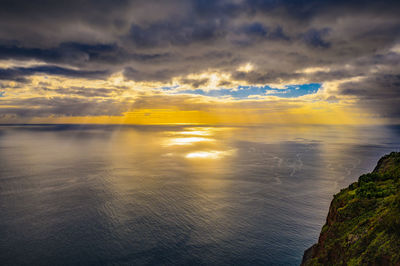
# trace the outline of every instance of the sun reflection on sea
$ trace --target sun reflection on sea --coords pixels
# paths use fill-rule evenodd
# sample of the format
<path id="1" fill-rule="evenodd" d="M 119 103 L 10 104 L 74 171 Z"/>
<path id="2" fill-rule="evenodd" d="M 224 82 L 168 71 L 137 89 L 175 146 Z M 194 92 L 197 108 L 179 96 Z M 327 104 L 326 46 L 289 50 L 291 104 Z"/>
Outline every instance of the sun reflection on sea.
<path id="1" fill-rule="evenodd" d="M 161 145 L 166 147 L 171 146 L 192 145 L 197 143 L 210 142 L 215 142 L 215 138 L 213 136 L 213 132 L 211 128 L 203 127 L 205 128 L 183 128 L 177 131 L 172 131 L 166 132 L 167 136 Z"/>
<path id="2" fill-rule="evenodd" d="M 212 133 L 208 130 L 205 128 L 201 129 L 203 130 L 194 130 L 182 131 L 176 132 L 176 134 L 181 135 L 185 135 L 202 136 L 210 136 Z"/>
<path id="3" fill-rule="evenodd" d="M 164 144 L 164 146 L 184 145 L 191 145 L 198 142 L 206 142 L 215 141 L 215 140 L 210 138 L 196 137 L 179 137 L 181 138 L 176 138 L 168 139 Z"/>
<path id="4" fill-rule="evenodd" d="M 212 159 L 218 159 L 233 154 L 233 151 L 231 150 L 227 151 L 201 151 L 191 152 L 187 154 L 186 155 L 185 157 L 190 159 L 193 158 Z"/>
<path id="5" fill-rule="evenodd" d="M 231 155 L 235 152 L 231 147 L 227 146 L 225 142 L 221 141 L 221 134 L 225 134 L 227 129 L 223 128 L 201 127 L 186 127 L 179 130 L 165 132 L 166 136 L 161 144 L 161 145 L 169 150 L 164 154 L 174 154 L 189 159 L 219 159 Z"/>

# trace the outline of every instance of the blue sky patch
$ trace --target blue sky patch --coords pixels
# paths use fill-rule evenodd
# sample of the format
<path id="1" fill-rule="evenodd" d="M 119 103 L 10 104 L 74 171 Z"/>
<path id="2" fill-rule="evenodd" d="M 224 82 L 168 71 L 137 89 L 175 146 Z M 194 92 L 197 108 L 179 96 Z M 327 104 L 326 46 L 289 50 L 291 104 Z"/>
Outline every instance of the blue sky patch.
<path id="1" fill-rule="evenodd" d="M 208 96 L 216 97 L 220 97 L 229 96 L 238 99 L 244 99 L 250 96 L 263 96 L 268 95 L 275 96 L 283 98 L 294 98 L 310 94 L 316 93 L 321 87 L 321 83 L 308 83 L 310 84 L 292 85 L 286 85 L 284 89 L 279 89 L 268 86 L 239 86 L 234 89 L 225 89 L 211 90 L 207 92 L 201 89 L 180 91 L 180 93 L 193 94 Z"/>
<path id="2" fill-rule="evenodd" d="M 0 97 L 4 97 L 5 91 L 0 91 Z"/>
<path id="3" fill-rule="evenodd" d="M 179 86 L 180 85 L 176 85 L 174 86 L 165 86 L 160 88 L 163 90 L 168 90 L 166 91 L 171 90 L 178 88 Z"/>

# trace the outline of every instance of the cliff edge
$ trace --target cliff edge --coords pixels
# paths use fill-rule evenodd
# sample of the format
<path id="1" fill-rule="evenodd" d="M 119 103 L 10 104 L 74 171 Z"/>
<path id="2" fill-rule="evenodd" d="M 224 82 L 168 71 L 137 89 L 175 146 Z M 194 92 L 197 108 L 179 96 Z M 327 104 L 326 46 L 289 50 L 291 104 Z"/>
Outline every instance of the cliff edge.
<path id="1" fill-rule="evenodd" d="M 400 265 L 400 153 L 393 152 L 381 158 L 372 173 L 360 176 L 358 181 L 334 195 L 325 224 L 322 229 L 317 243 L 305 251 L 301 265 Z"/>

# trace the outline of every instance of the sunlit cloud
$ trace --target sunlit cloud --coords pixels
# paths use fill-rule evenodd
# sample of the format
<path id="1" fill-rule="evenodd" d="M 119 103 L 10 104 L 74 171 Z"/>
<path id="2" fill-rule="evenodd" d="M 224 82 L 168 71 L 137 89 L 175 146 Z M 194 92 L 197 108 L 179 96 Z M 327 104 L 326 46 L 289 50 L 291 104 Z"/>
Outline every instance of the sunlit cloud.
<path id="1" fill-rule="evenodd" d="M 237 71 L 244 72 L 248 73 L 249 72 L 253 70 L 254 68 L 254 67 L 251 63 L 247 63 L 247 64 L 240 66 L 237 70 Z"/>
<path id="2" fill-rule="evenodd" d="M 308 74 L 320 72 L 329 72 L 330 70 L 330 68 L 328 67 L 309 67 L 311 68 L 306 68 L 299 71 L 295 71 L 298 73 L 304 73 Z"/>

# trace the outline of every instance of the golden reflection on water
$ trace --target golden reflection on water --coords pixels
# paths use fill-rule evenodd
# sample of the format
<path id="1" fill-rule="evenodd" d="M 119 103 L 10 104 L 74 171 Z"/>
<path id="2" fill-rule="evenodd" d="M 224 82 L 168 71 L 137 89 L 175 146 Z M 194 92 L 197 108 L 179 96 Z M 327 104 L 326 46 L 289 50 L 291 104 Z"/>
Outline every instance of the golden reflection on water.
<path id="1" fill-rule="evenodd" d="M 233 150 L 223 151 L 218 151 L 215 150 L 211 151 L 203 151 L 191 152 L 185 155 L 187 156 L 184 157 L 192 159 L 193 158 L 212 159 L 218 159 L 227 156 L 231 155 L 235 152 Z"/>
<path id="2" fill-rule="evenodd" d="M 163 146 L 171 146 L 192 145 L 185 152 L 184 157 L 188 159 L 220 159 L 226 156 L 231 155 L 234 153 L 232 149 L 228 149 L 219 141 L 219 136 L 217 136 L 217 133 L 226 132 L 226 129 L 222 128 L 202 127 L 196 128 L 182 128 L 181 130 L 173 132 L 166 139 Z"/>
<path id="3" fill-rule="evenodd" d="M 180 138 L 175 138 L 167 139 L 167 140 L 164 144 L 164 146 L 184 145 L 191 145 L 197 142 L 205 142 L 210 141 L 214 141 L 216 140 L 211 138 L 195 137 L 178 137 Z"/>
<path id="4" fill-rule="evenodd" d="M 183 131 L 175 132 L 176 135 L 184 135 L 201 136 L 210 136 L 212 134 L 210 128 L 195 129 L 191 128 L 188 128 Z"/>
<path id="5" fill-rule="evenodd" d="M 173 128 L 155 128 L 151 130 L 144 128 L 125 129 L 115 133 L 109 159 L 111 167 L 108 183 L 112 185 L 112 195 L 137 195 L 134 202 L 123 199 L 114 204 L 123 213 L 122 217 L 112 217 L 113 221 L 118 218 L 117 223 L 124 223 L 124 217 L 128 217 L 134 203 L 155 212 L 161 212 L 165 209 L 164 200 L 178 198 L 187 192 L 192 193 L 189 197 L 184 197 L 172 203 L 171 210 L 188 210 L 198 217 L 205 217 L 207 228 L 201 228 L 202 222 L 198 225 L 200 230 L 207 231 L 209 226 L 215 227 L 226 219 L 225 209 L 220 207 L 223 203 L 219 200 L 228 197 L 231 185 L 231 181 L 225 177 L 230 175 L 232 160 L 236 154 L 233 144 L 228 136 L 231 129 L 226 128 L 194 127 L 177 127 Z M 171 186 L 174 186 L 173 193 L 169 195 Z"/>

